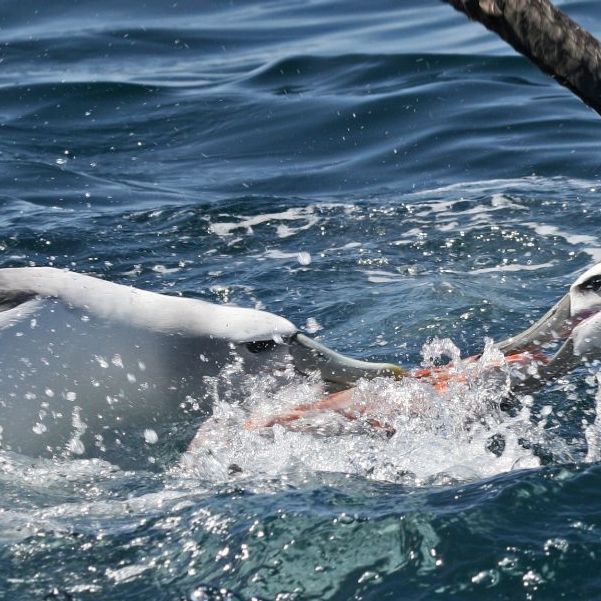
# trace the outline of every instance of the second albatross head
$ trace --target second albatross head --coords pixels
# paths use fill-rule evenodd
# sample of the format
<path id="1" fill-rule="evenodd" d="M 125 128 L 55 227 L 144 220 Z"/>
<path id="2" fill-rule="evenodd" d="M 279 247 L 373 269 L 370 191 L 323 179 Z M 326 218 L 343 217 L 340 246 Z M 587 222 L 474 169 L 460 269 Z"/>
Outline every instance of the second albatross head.
<path id="1" fill-rule="evenodd" d="M 569 291 L 539 320 L 525 331 L 498 343 L 498 348 L 506 355 L 518 352 L 538 350 L 550 344 L 561 342 L 561 346 L 545 365 L 540 366 L 537 381 L 539 386 L 552 379 L 563 375 L 584 361 L 590 361 L 601 358 L 601 262 L 578 277 L 570 287 Z M 537 388 L 537 383 L 532 381 L 524 382 L 524 388 Z"/>

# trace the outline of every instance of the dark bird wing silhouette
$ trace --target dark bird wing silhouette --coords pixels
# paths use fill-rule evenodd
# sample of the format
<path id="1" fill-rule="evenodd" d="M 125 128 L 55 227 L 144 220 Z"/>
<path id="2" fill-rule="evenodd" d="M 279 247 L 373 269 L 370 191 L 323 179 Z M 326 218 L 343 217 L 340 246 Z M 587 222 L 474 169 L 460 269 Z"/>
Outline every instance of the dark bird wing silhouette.
<path id="1" fill-rule="evenodd" d="M 601 43 L 592 35 L 581 27 L 547 0 L 443 0 L 496 33 L 517 51 L 527 57 L 546 73 L 551 75 L 561 84 L 568 88 L 601 115 Z"/>

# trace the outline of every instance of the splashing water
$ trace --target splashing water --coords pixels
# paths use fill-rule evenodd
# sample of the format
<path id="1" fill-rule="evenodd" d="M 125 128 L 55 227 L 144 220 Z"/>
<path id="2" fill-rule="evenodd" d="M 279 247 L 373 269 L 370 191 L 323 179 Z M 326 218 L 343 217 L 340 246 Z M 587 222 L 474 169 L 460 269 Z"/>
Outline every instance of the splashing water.
<path id="1" fill-rule="evenodd" d="M 597 390 L 595 397 L 595 418 L 593 422 L 584 426 L 584 433 L 587 446 L 587 452 L 584 461 L 590 463 L 601 461 L 601 372 L 595 375 Z"/>
<path id="2" fill-rule="evenodd" d="M 452 360 L 451 375 L 444 390 L 440 390 L 427 381 L 413 378 L 361 380 L 349 394 L 352 406 L 360 409 L 352 419 L 333 410 L 306 411 L 296 419 L 266 427 L 264 418 L 314 403 L 324 396 L 323 384 L 316 379 L 301 379 L 290 370 L 283 375 L 266 377 L 248 377 L 245 383 L 246 395 L 244 402 L 238 404 L 217 398 L 212 417 L 201 427 L 190 449 L 178 467 L 204 479 L 215 480 L 264 474 L 270 476 L 311 471 L 341 472 L 375 479 L 416 485 L 471 480 L 518 468 L 537 467 L 541 462 L 534 453 L 519 443 L 524 434 L 530 440 L 549 441 L 549 434 L 542 432 L 543 423 L 532 424 L 529 397 L 513 416 L 500 410 L 500 403 L 509 393 L 509 369 L 502 355 L 488 339 L 480 357 L 474 361 L 461 361 L 458 348 L 449 339 L 435 339 L 422 347 L 423 367 L 434 368 L 444 355 Z M 249 428 L 249 423 L 262 423 L 264 427 Z"/>

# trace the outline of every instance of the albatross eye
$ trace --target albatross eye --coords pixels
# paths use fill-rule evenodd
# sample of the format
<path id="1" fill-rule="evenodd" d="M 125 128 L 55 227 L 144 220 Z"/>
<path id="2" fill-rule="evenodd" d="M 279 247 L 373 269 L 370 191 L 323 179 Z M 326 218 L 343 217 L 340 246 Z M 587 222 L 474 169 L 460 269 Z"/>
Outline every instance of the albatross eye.
<path id="1" fill-rule="evenodd" d="M 601 289 L 601 275 L 595 275 L 590 278 L 581 284 L 580 287 L 583 290 L 590 290 L 598 293 Z"/>

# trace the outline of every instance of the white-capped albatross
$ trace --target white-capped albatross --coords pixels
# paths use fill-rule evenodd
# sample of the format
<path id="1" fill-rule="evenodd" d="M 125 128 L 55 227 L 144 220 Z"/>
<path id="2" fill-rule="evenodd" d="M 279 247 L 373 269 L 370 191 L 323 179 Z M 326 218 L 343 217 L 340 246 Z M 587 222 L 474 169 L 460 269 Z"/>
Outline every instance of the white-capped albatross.
<path id="1" fill-rule="evenodd" d="M 256 373 L 292 362 L 300 372 L 319 370 L 324 380 L 350 385 L 360 377 L 383 374 L 403 374 L 399 366 L 358 361 L 339 354 L 301 334 L 289 320 L 264 311 L 209 303 L 201 300 L 154 293 L 55 268 L 0 268 L 0 448 L 34 456 L 69 456 L 102 457 L 120 465 L 136 465 L 149 454 L 148 443 L 170 440 L 170 426 L 178 425 L 176 439 L 187 445 L 202 417 L 209 414 L 216 393 L 232 399 L 240 373 Z M 215 376 L 229 363 L 235 365 L 227 384 Z"/>

